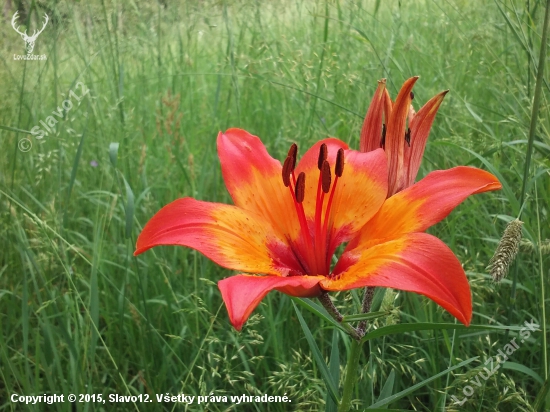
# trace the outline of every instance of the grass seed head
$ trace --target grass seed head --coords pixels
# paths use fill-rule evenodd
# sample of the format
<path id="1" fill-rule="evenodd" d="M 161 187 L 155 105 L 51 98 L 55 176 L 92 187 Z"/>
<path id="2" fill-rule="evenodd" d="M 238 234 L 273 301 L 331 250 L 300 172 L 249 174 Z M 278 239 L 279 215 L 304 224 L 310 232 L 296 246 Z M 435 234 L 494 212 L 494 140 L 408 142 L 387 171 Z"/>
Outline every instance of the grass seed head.
<path id="1" fill-rule="evenodd" d="M 550 254 L 550 239 L 546 239 L 540 242 L 538 247 L 529 240 L 527 239 L 522 239 L 520 245 L 520 251 L 527 254 L 538 253 L 538 249 L 540 248 L 540 254 L 545 255 Z"/>
<path id="2" fill-rule="evenodd" d="M 514 260 L 518 252 L 522 237 L 522 228 L 523 222 L 517 219 L 515 219 L 508 224 L 505 229 L 502 237 L 496 249 L 496 250 L 487 267 L 494 281 L 499 282 L 507 275 L 510 266 Z"/>

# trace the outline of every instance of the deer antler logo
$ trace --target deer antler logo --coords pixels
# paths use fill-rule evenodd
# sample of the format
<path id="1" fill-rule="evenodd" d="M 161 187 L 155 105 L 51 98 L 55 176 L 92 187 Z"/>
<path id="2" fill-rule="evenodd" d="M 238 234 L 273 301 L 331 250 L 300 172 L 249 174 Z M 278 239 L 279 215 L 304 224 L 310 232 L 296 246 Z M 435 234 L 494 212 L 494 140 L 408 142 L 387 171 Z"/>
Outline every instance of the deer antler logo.
<path id="1" fill-rule="evenodd" d="M 11 22 L 13 27 L 16 32 L 20 34 L 25 43 L 27 54 L 31 54 L 34 48 L 36 39 L 41 33 L 45 28 L 49 20 L 48 16 L 49 15 L 45 14 L 45 20 L 43 26 L 37 33 L 35 29 L 32 35 L 28 36 L 26 30 L 24 33 L 19 30 L 19 27 L 16 27 L 16 23 L 18 16 L 18 10 L 14 15 Z"/>

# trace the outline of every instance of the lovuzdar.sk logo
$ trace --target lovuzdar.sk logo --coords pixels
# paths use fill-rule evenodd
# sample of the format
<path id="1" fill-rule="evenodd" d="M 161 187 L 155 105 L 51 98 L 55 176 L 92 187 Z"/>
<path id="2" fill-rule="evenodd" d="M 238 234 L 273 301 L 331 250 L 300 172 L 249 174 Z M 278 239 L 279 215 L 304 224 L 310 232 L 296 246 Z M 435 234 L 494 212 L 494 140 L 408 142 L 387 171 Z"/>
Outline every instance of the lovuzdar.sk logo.
<path id="1" fill-rule="evenodd" d="M 18 55 L 14 54 L 14 60 L 45 60 L 47 59 L 46 55 L 38 55 L 32 54 L 35 44 L 37 38 L 44 30 L 49 20 L 48 14 L 44 14 L 44 21 L 43 25 L 41 29 L 37 31 L 33 29 L 33 34 L 29 36 L 26 29 L 24 33 L 19 30 L 19 26 L 16 26 L 19 11 L 16 11 L 11 21 L 13 29 L 19 34 L 20 34 L 25 43 L 26 55 Z"/>

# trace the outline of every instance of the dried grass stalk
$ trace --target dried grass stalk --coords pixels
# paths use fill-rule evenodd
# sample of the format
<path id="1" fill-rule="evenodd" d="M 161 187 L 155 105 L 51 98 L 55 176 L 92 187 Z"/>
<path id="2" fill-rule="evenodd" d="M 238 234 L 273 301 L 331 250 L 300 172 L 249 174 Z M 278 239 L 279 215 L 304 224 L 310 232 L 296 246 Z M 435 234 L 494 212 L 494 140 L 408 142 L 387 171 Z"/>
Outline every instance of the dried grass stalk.
<path id="1" fill-rule="evenodd" d="M 496 250 L 487 267 L 494 281 L 499 282 L 507 275 L 510 266 L 513 262 L 518 252 L 522 237 L 522 228 L 523 222 L 517 219 L 515 219 L 508 224 L 505 229 L 502 237 L 496 249 Z"/>

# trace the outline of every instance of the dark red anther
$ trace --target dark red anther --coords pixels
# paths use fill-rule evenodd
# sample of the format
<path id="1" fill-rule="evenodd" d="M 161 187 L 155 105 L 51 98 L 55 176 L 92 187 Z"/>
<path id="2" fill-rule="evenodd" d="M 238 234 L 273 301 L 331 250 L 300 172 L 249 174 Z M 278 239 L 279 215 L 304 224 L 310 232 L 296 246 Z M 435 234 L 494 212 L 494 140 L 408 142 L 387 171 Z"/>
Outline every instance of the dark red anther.
<path id="1" fill-rule="evenodd" d="M 327 147 L 325 143 L 323 143 L 320 148 L 318 160 L 318 169 L 321 170 L 322 170 L 323 164 L 323 162 L 327 159 L 328 151 Z"/>
<path id="2" fill-rule="evenodd" d="M 292 160 L 292 164 L 291 173 L 295 168 L 297 155 L 297 151 L 298 149 L 296 144 L 294 143 L 293 143 L 290 148 L 287 156 L 291 158 Z"/>
<path id="3" fill-rule="evenodd" d="M 321 171 L 322 180 L 322 189 L 324 193 L 328 193 L 330 189 L 331 181 L 331 171 L 329 163 L 325 160 L 323 163 Z"/>
<path id="4" fill-rule="evenodd" d="M 290 178 L 294 167 L 293 166 L 295 162 L 290 156 L 287 156 L 284 163 L 282 170 L 282 177 L 285 187 L 289 187 L 290 183 Z"/>
<path id="5" fill-rule="evenodd" d="M 382 135 L 380 145 L 381 148 L 384 148 L 385 146 L 386 129 L 386 125 L 384 123 L 382 126 Z"/>
<path id="6" fill-rule="evenodd" d="M 305 177 L 306 177 L 304 172 L 301 172 L 298 176 L 297 180 L 296 181 L 296 185 L 295 192 L 296 200 L 298 203 L 302 203 L 304 199 L 305 195 Z"/>
<path id="7" fill-rule="evenodd" d="M 407 143 L 410 148 L 411 131 L 411 130 L 409 127 L 405 133 L 405 140 Z"/>
<path id="8" fill-rule="evenodd" d="M 337 177 L 341 177 L 343 173 L 344 167 L 344 149 L 340 148 L 338 151 L 336 161 L 335 170 L 335 174 Z"/>
<path id="9" fill-rule="evenodd" d="M 414 100 L 414 94 L 411 90 L 410 95 L 411 100 Z"/>

